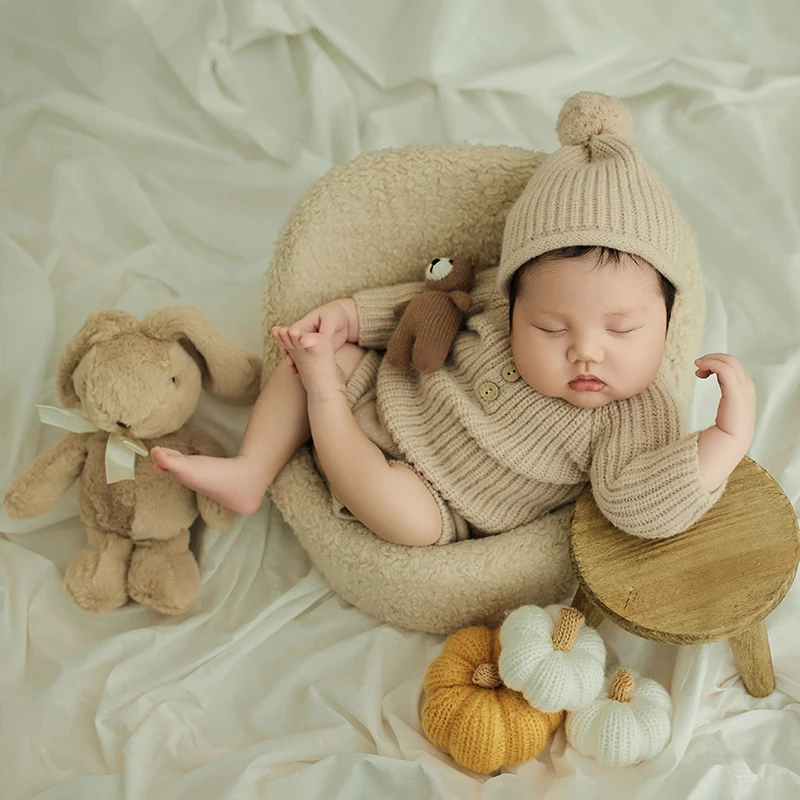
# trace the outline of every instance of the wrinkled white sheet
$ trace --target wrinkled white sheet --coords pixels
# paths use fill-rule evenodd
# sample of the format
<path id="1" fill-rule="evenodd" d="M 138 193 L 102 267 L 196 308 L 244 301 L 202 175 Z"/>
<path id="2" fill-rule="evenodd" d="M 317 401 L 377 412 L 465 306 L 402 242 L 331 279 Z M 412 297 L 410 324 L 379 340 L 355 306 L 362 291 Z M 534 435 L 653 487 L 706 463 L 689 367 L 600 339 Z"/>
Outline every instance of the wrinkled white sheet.
<path id="1" fill-rule="evenodd" d="M 751 454 L 775 476 L 798 509 L 800 502 L 800 244 L 796 206 L 800 185 L 800 17 L 791 2 L 536 2 L 457 0 L 200 0 L 166 3 L 159 0 L 13 0 L 0 4 L 0 486 L 61 433 L 39 425 L 34 403 L 57 404 L 53 374 L 62 346 L 94 308 L 119 307 L 141 315 L 160 305 L 194 301 L 232 340 L 258 350 L 260 286 L 278 229 L 295 202 L 332 165 L 371 149 L 415 143 L 470 142 L 554 149 L 556 113 L 571 93 L 590 88 L 623 97 L 634 112 L 637 143 L 660 169 L 699 231 L 709 298 L 707 348 L 738 355 L 758 386 L 759 422 Z M 229 798 L 543 798 L 800 798 L 800 598 L 796 585 L 768 621 L 778 689 L 761 701 L 745 693 L 727 643 L 679 648 L 638 640 L 605 621 L 600 629 L 614 657 L 659 680 L 671 691 L 675 706 L 673 741 L 659 758 L 634 768 L 610 771 L 568 749 L 562 728 L 540 759 L 489 780 L 461 771 L 423 738 L 419 722 L 420 682 L 444 637 L 403 632 L 378 624 L 331 593 L 269 502 L 228 535 L 208 531 L 202 543 L 202 594 L 194 611 L 179 619 L 161 617 L 133 605 L 98 619 L 78 610 L 62 591 L 61 574 L 83 538 L 73 490 L 49 516 L 23 523 L 0 519 L 0 784 L 2 800 Z M 197 418 L 234 450 L 248 414 L 204 398 Z M 700 382 L 691 417 L 694 428 L 712 423 L 719 394 L 715 382 Z"/>

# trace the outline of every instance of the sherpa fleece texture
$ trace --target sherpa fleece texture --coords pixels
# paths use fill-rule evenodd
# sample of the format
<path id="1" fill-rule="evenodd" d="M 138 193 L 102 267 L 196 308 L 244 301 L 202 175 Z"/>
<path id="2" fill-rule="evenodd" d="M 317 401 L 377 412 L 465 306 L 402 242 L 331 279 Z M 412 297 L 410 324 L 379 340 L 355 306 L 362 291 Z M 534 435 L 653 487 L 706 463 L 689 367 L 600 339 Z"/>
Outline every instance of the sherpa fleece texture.
<path id="1" fill-rule="evenodd" d="M 545 155 L 517 148 L 457 145 L 404 148 L 366 154 L 329 172 L 311 190 L 286 221 L 268 271 L 263 301 L 264 379 L 269 377 L 282 356 L 269 331 L 273 324 L 291 324 L 316 305 L 365 289 L 418 280 L 419 269 L 433 258 L 460 253 L 477 253 L 480 269 L 498 264 L 506 214 Z M 315 468 L 308 447 L 301 448 L 272 484 L 271 496 L 317 568 L 343 598 L 378 619 L 400 627 L 442 633 L 477 624 L 497 625 L 507 611 L 524 604 L 546 605 L 564 600 L 576 587 L 567 550 L 572 504 L 510 533 L 423 549 L 386 543 L 359 523 L 335 517 L 326 485 Z M 705 297 L 693 240 L 689 242 L 687 290 L 675 299 L 663 370 L 684 413 L 694 385 L 693 361 L 699 354 L 705 318 Z"/>

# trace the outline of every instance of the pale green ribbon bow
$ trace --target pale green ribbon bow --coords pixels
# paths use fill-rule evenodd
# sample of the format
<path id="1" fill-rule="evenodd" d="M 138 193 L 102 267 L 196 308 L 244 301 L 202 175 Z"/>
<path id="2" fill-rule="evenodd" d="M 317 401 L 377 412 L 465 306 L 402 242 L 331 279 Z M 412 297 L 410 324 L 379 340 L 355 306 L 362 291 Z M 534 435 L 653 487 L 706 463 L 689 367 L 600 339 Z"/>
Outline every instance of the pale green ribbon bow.
<path id="1" fill-rule="evenodd" d="M 106 482 L 110 484 L 125 480 L 133 480 L 135 476 L 134 468 L 135 462 L 135 455 L 148 456 L 149 452 L 138 438 L 125 434 L 114 432 L 109 434 L 106 447 L 105 456 Z M 36 408 L 43 423 L 77 433 L 89 433 L 103 430 L 77 411 L 37 404 Z"/>

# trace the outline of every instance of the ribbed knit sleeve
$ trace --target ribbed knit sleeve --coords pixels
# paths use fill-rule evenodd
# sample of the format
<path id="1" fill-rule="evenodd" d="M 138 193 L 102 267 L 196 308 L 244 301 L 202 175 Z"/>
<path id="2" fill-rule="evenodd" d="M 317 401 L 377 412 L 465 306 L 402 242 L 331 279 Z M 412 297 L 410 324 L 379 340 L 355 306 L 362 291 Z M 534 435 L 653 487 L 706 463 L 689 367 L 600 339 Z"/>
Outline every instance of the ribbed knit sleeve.
<path id="1" fill-rule="evenodd" d="M 353 296 L 356 306 L 359 324 L 359 345 L 366 348 L 377 349 L 385 349 L 398 323 L 393 311 L 394 307 L 400 303 L 411 299 L 425 288 L 425 281 L 416 281 L 358 291 Z"/>
<path id="2" fill-rule="evenodd" d="M 645 538 L 666 538 L 687 530 L 709 510 L 724 492 L 727 480 L 711 494 L 701 483 L 698 453 L 699 432 L 688 434 L 675 402 L 667 387 L 657 381 L 634 398 L 613 403 L 598 410 L 590 471 L 593 494 L 600 510 L 609 521 L 622 531 Z"/>

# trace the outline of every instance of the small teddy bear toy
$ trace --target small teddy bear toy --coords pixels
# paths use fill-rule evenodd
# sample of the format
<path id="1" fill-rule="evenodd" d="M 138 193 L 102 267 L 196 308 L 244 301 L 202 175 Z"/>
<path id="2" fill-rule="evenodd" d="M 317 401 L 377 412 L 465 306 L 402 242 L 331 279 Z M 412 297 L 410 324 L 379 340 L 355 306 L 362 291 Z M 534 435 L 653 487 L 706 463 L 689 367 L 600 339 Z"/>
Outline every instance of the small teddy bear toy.
<path id="1" fill-rule="evenodd" d="M 204 430 L 186 424 L 196 409 L 201 389 L 234 404 L 252 404 L 260 388 L 261 365 L 257 356 L 244 352 L 225 339 L 194 306 L 181 305 L 157 309 L 141 320 L 120 309 L 94 311 L 68 344 L 58 363 L 57 388 L 63 408 L 39 406 L 41 420 L 71 431 L 42 454 L 10 484 L 3 503 L 8 517 L 19 519 L 36 517 L 49 511 L 74 481 L 80 477 L 80 518 L 86 527 L 88 547 L 78 553 L 65 572 L 65 588 L 76 603 L 87 611 L 97 613 L 119 608 L 130 599 L 165 614 L 181 614 L 192 606 L 200 590 L 197 560 L 189 549 L 190 527 L 199 514 L 209 526 L 227 531 L 238 518 L 233 512 L 154 470 L 148 451 L 157 444 L 191 454 L 226 456 L 222 446 Z"/>
<path id="2" fill-rule="evenodd" d="M 436 258 L 425 268 L 424 277 L 427 286 L 420 294 L 394 308 L 394 312 L 400 321 L 388 343 L 385 356 L 390 363 L 399 369 L 408 369 L 412 364 L 417 371 L 424 373 L 434 372 L 444 363 L 454 339 L 461 325 L 464 313 L 470 308 L 472 302 L 469 293 L 474 283 L 477 256 L 450 259 Z"/>

